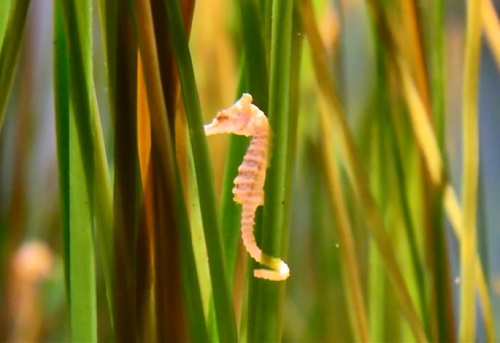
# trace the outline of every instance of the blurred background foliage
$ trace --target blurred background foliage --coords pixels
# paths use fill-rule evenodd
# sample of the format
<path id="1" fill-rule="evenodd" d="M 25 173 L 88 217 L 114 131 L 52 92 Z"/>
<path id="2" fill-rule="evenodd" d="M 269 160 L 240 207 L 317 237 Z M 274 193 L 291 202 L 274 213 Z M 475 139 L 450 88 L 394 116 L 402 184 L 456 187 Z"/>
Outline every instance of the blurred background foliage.
<path id="1" fill-rule="evenodd" d="M 296 341 L 321 342 L 496 341 L 500 318 L 500 212 L 497 208 L 500 201 L 500 93 L 500 26 L 492 1 L 250 0 L 81 0 L 2 0 L 0 8 L 0 341 Z M 292 272 L 288 281 L 277 283 L 253 279 L 254 261 L 249 261 L 239 238 L 240 207 L 232 202 L 231 187 L 249 140 L 240 137 L 218 136 L 205 140 L 202 127 L 221 109 L 229 106 L 245 92 L 253 94 L 254 102 L 269 116 L 273 137 L 264 208 L 257 213 L 256 238 L 263 250 L 286 260 Z"/>

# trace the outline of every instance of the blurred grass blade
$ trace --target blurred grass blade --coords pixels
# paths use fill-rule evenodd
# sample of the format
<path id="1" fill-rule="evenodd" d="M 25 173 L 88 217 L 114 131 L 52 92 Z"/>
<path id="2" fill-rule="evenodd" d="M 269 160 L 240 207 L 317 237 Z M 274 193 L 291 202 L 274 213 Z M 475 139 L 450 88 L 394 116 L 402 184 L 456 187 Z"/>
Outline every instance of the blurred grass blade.
<path id="1" fill-rule="evenodd" d="M 119 62 L 117 58 L 118 49 L 117 45 L 119 32 L 118 29 L 119 24 L 118 19 L 124 21 L 124 17 L 129 17 L 131 12 L 127 10 L 126 5 L 127 0 L 97 0 L 98 9 L 99 15 L 100 31 L 102 39 L 103 51 L 106 63 L 105 63 L 107 75 L 107 84 L 108 96 L 110 107 L 111 116 L 114 118 L 116 113 L 115 105 L 116 89 L 116 74 Z"/>
<path id="2" fill-rule="evenodd" d="M 142 333 L 142 337 L 148 337 L 148 332 L 153 337 L 153 328 L 147 324 L 150 322 L 154 323 L 153 312 L 151 309 L 152 305 L 149 299 L 149 290 L 152 278 L 152 264 L 151 251 L 153 244 L 154 217 L 153 216 L 152 194 L 153 188 L 150 184 L 152 179 L 151 156 L 151 124 L 144 79 L 142 62 L 138 51 L 137 58 L 137 148 L 141 181 L 142 198 L 141 219 L 138 230 L 137 243 L 143 249 L 139 252 L 144 254 L 144 259 L 137 263 L 137 271 L 143 274 L 144 280 L 137 280 L 137 296 L 140 297 L 140 292 L 144 292 L 144 299 L 138 299 L 138 309 L 139 313 L 145 313 L 142 319 L 144 326 Z"/>
<path id="3" fill-rule="evenodd" d="M 424 105 L 419 96 L 414 84 L 411 79 L 407 66 L 400 60 L 398 63 L 399 70 L 402 81 L 404 94 L 408 104 L 410 117 L 417 143 L 422 153 L 433 184 L 438 185 L 443 184 L 445 177 L 445 172 L 443 163 L 437 140 L 432 128 L 431 123 Z"/>
<path id="4" fill-rule="evenodd" d="M 144 79 L 142 62 L 139 53 L 138 55 L 138 70 L 137 83 L 138 81 L 137 90 L 137 110 L 138 148 L 138 152 L 141 176 L 141 183 L 144 192 L 147 182 L 148 174 L 150 169 L 151 147 L 151 123 L 147 99 L 145 83 Z"/>
<path id="5" fill-rule="evenodd" d="M 70 92 L 69 57 L 64 35 L 60 9 L 57 5 L 55 17 L 55 30 L 56 38 L 54 66 L 55 78 L 56 110 L 56 127 L 57 131 L 61 193 L 61 205 L 63 211 L 65 247 L 67 265 L 66 269 L 67 273 L 66 278 L 69 298 L 71 335 L 73 341 L 97 342 L 97 325 L 94 253 L 92 234 L 93 218 L 90 185 L 84 171 L 85 151 L 82 147 L 78 138 L 77 128 L 74 111 L 70 110 Z"/>
<path id="6" fill-rule="evenodd" d="M 293 2 L 286 0 L 277 0 L 272 3 L 271 24 L 271 34 L 269 100 L 268 116 L 272 135 L 270 167 L 267 172 L 262 227 L 258 236 L 261 248 L 265 253 L 284 259 L 283 252 L 283 241 L 288 229 L 284 227 L 285 219 L 286 188 L 290 186 L 286 184 L 287 175 L 292 170 L 287 170 L 288 162 L 291 157 L 288 151 L 288 139 L 290 112 L 290 100 L 291 49 L 293 21 Z M 255 278 L 251 278 L 249 285 L 249 298 L 247 336 L 246 340 L 250 342 L 264 342 L 281 340 L 282 298 L 285 287 L 285 282 L 271 282 Z"/>
<path id="7" fill-rule="evenodd" d="M 117 18 L 114 22 L 117 26 L 112 28 L 113 21 L 107 22 L 107 31 L 116 33 L 116 36 L 108 36 L 105 40 L 114 51 L 108 51 L 107 56 L 121 56 L 108 68 L 108 84 L 117 85 L 109 90 L 109 102 L 112 113 L 120 113 L 114 116 L 114 175 L 114 188 L 113 283 L 113 318 L 115 339 L 121 342 L 129 340 L 139 341 L 143 339 L 145 318 L 150 319 L 149 314 L 144 308 L 145 300 L 149 290 L 147 284 L 151 281 L 150 272 L 151 268 L 149 264 L 151 261 L 148 249 L 142 245 L 146 241 L 138 239 L 145 236 L 138 233 L 140 222 L 140 209 L 143 202 L 140 181 L 139 161 L 137 143 L 137 100 L 136 96 L 137 74 L 129 71 L 137 69 L 137 44 L 132 20 L 130 14 L 126 9 L 121 8 L 114 13 Z"/>
<path id="8" fill-rule="evenodd" d="M 397 182 L 397 187 L 398 199 L 400 203 L 402 220 L 410 252 L 410 258 L 412 266 L 412 274 L 414 278 L 418 294 L 418 299 L 425 329 L 427 333 L 431 332 L 430 327 L 430 319 L 428 305 L 428 296 L 425 287 L 425 277 L 423 265 L 418 247 L 418 236 L 419 232 L 416 229 L 417 226 L 412 217 L 411 200 L 411 191 L 408 187 L 409 179 L 405 174 L 404 169 L 404 157 L 408 152 L 408 146 L 405 147 L 405 136 L 406 129 L 403 124 L 401 116 L 394 111 L 391 111 L 391 120 L 389 121 L 390 129 L 390 138 L 394 147 L 395 171 Z"/>
<path id="9" fill-rule="evenodd" d="M 348 177 L 367 220 L 371 235 L 377 246 L 391 281 L 400 305 L 417 341 L 422 342 L 427 341 L 426 335 L 423 329 L 396 261 L 394 253 L 378 209 L 368 187 L 362 165 L 359 161 L 355 151 L 354 141 L 352 137 L 343 114 L 343 110 L 337 95 L 337 91 L 329 75 L 325 55 L 325 51 L 320 40 L 312 11 L 311 2 L 307 0 L 298 0 L 300 4 L 301 18 L 312 52 L 314 68 L 318 84 L 332 110 L 332 115 L 331 119 L 335 129 L 339 149 L 346 169 Z"/>
<path id="10" fill-rule="evenodd" d="M 433 109 L 437 111 L 433 117 L 440 141 L 437 140 L 431 122 L 429 105 L 422 100 L 422 91 L 417 90 L 416 82 L 412 81 L 412 76 L 415 72 L 412 59 L 408 57 L 406 52 L 409 48 L 401 42 L 405 40 L 400 38 L 399 46 L 395 40 L 400 34 L 400 29 L 396 21 L 392 28 L 389 28 L 388 20 L 376 3 L 372 3 L 374 18 L 389 50 L 393 50 L 392 58 L 403 85 L 403 93 L 408 105 L 412 129 L 430 177 L 431 184 L 435 190 L 426 197 L 433 197 L 432 204 L 439 204 L 444 200 L 444 208 L 448 210 L 450 203 L 457 202 L 457 198 L 449 197 L 455 193 L 446 192 L 447 186 L 446 174 L 440 148 L 444 139 L 444 114 L 442 70 L 439 52 L 442 47 L 435 42 L 436 49 L 431 49 L 433 53 L 433 80 L 438 80 L 433 84 Z M 441 298 L 444 305 L 433 309 L 431 304 L 430 315 L 438 321 L 433 327 L 439 331 L 433 330 L 432 334 L 438 334 L 441 340 L 449 340 L 454 334 L 450 291 L 447 280 L 446 256 L 442 256 L 445 245 L 440 207 L 427 205 L 424 200 L 424 212 L 423 217 L 430 221 L 424 227 L 434 226 L 433 233 L 428 233 L 425 242 L 430 254 L 428 258 L 436 261 L 430 265 L 432 281 L 436 286 L 430 289 L 430 299 Z M 435 36 L 442 37 L 439 27 L 442 19 L 440 15 L 441 7 L 435 3 L 436 31 Z M 401 55 L 412 62 L 404 63 Z M 452 223 L 456 223 L 456 218 L 451 218 Z M 455 214 L 448 211 L 448 217 Z M 454 226 L 454 230 L 458 230 L 458 226 Z"/>
<path id="11" fill-rule="evenodd" d="M 185 261 L 178 264 L 182 268 L 183 282 L 185 289 L 186 303 L 189 307 L 188 316 L 189 324 L 198 330 L 193 335 L 192 339 L 206 340 L 207 335 L 205 327 L 200 295 L 194 259 L 192 255 L 192 243 L 189 234 L 187 215 L 175 159 L 171 130 L 167 121 L 167 111 L 162 86 L 151 9 L 147 1 L 137 0 L 133 2 L 137 23 L 141 60 L 149 62 L 142 64 L 146 87 L 147 103 L 150 116 L 152 144 L 151 144 L 153 155 L 147 159 L 154 167 L 153 173 L 154 179 L 145 184 L 165 188 L 164 195 L 158 194 L 155 189 L 145 191 L 146 196 L 152 191 L 155 201 L 161 200 L 157 196 L 170 196 L 174 198 L 174 203 L 169 210 L 169 220 L 174 220 L 174 223 L 168 223 L 154 222 L 155 228 L 155 241 L 164 239 L 158 225 L 170 225 L 169 230 L 175 230 L 180 242 L 181 253 Z M 157 326 L 158 340 L 162 341 L 173 334 L 165 329 Z M 169 309 L 159 307 L 157 302 L 156 307 L 157 322 L 163 320 L 161 313 L 168 314 Z M 140 145 L 141 157 L 141 169 L 144 163 L 143 154 L 147 152 L 142 141 Z M 156 275 L 157 283 L 169 276 L 163 275 L 168 271 L 164 270 L 161 275 Z M 162 257 L 161 253 L 155 245 L 156 263 L 162 263 L 157 259 Z M 154 220 L 166 220 L 157 216 L 159 209 L 151 209 L 155 215 Z M 156 291 L 156 302 L 160 301 L 160 297 L 169 296 Z M 140 121 L 145 119 L 146 113 L 142 113 Z M 142 170 L 141 175 L 145 175 L 146 170 Z M 172 331 L 180 328 L 171 327 Z"/>
<path id="12" fill-rule="evenodd" d="M 406 0 L 401 2 L 401 19 L 406 30 L 405 41 L 404 39 L 406 49 L 404 51 L 407 59 L 412 67 L 412 74 L 416 82 L 418 91 L 427 109 L 430 109 L 430 98 L 426 68 L 425 63 L 426 65 L 422 43 L 422 30 L 421 23 L 418 19 L 419 16 L 417 12 L 418 11 L 417 0 Z"/>
<path id="13" fill-rule="evenodd" d="M 6 28 L 7 22 L 9 17 L 11 2 L 11 0 L 5 0 L 0 2 L 0 46 L 2 46 L 3 42 L 4 35 Z"/>
<path id="14" fill-rule="evenodd" d="M 62 19 L 62 15 L 59 2 L 54 7 L 54 60 L 53 64 L 54 72 L 54 93 L 57 154 L 58 158 L 59 184 L 61 214 L 62 224 L 65 276 L 65 284 L 68 297 L 70 297 L 69 279 L 70 275 L 70 252 L 69 248 L 70 244 L 70 227 L 69 223 L 70 217 L 70 157 L 69 122 L 70 100 L 68 54 L 66 41 Z"/>
<path id="15" fill-rule="evenodd" d="M 432 183 L 437 186 L 443 185 L 443 198 L 444 206 L 455 233 L 460 242 L 462 239 L 462 212 L 455 192 L 446 177 L 446 173 L 440 151 L 438 139 L 437 139 L 430 122 L 428 112 L 416 88 L 415 84 L 411 78 L 409 68 L 399 56 L 395 61 L 400 78 L 403 85 L 403 93 L 407 101 L 413 132 L 424 159 L 425 165 L 430 175 Z M 488 337 L 495 337 L 494 329 L 491 325 L 492 321 L 492 315 L 488 291 L 482 291 L 480 294 L 481 302 L 485 305 L 481 307 L 487 324 L 486 327 Z M 487 290 L 481 264 L 477 255 L 475 264 L 481 269 L 475 274 L 475 282 L 480 290 Z M 444 119 L 436 117 L 438 137 L 443 140 Z M 394 43 L 394 37 L 386 30 L 390 42 Z M 438 100 L 437 110 L 443 110 Z"/>
<path id="16" fill-rule="evenodd" d="M 322 148 L 328 192 L 330 199 L 335 226 L 338 231 L 342 257 L 342 267 L 343 279 L 345 291 L 348 296 L 349 308 L 351 323 L 357 342 L 370 342 L 370 336 L 366 309 L 364 300 L 360 274 L 358 266 L 357 253 L 355 249 L 351 226 L 342 194 L 342 185 L 340 180 L 339 169 L 332 146 L 330 139 L 333 135 L 326 111 L 324 100 L 320 96 L 320 107 L 319 111 L 321 131 L 322 137 L 324 141 Z"/>
<path id="17" fill-rule="evenodd" d="M 476 246 L 477 236 L 477 197 L 479 154 L 478 121 L 478 107 L 477 107 L 479 84 L 480 48 L 481 40 L 481 7 L 482 1 L 467 2 L 467 23 L 465 49 L 463 94 L 463 119 L 462 123 L 463 137 L 463 165 L 462 188 L 463 210 L 463 235 L 460 248 L 460 276 L 461 280 L 460 297 L 460 316 L 459 339 L 464 342 L 476 340 L 475 281 L 475 260 L 477 256 Z"/>
<path id="18" fill-rule="evenodd" d="M 430 113 L 436 138 L 442 157 L 445 151 L 446 97 L 445 50 L 445 28 L 445 11 L 446 1 L 438 0 L 433 2 L 431 7 L 420 16 L 430 16 L 430 29 L 427 33 L 427 44 L 426 51 L 429 56 L 428 60 L 429 84 L 431 95 L 431 102 Z M 438 341 L 455 341 L 457 336 L 455 318 L 453 311 L 453 297 L 450 268 L 449 245 L 446 239 L 446 231 L 444 218 L 446 214 L 445 197 L 445 191 L 446 185 L 440 185 L 437 190 L 434 202 L 439 204 L 433 212 L 438 214 L 434 216 L 437 230 L 430 229 L 437 232 L 433 241 L 435 245 L 430 247 L 436 254 L 436 266 L 432 269 L 436 272 L 433 277 L 436 281 L 436 297 L 442 299 L 443 306 L 438 306 L 434 301 L 433 310 L 423 309 L 429 318 L 429 311 L 437 312 L 439 323 Z M 424 324 L 429 324 L 428 317 Z"/>
<path id="19" fill-rule="evenodd" d="M 30 2 L 30 0 L 14 0 L 10 7 L 10 11 L 0 14 L 0 17 L 9 13 L 5 34 L 2 36 L 0 31 L 0 104 L 0 131 L 1 133 L 8 99 L 19 55 L 20 49 L 22 43 L 25 30 L 27 14 Z M 4 10 L 8 8 L 9 0 L 6 4 L 1 5 L 0 10 Z"/>
<path id="20" fill-rule="evenodd" d="M 425 114 L 425 110 L 403 64 L 401 64 L 400 69 L 403 85 L 403 90 L 408 103 L 410 118 L 412 122 L 412 128 L 418 145 L 426 163 L 426 167 L 431 175 L 432 180 L 437 183 L 444 182 L 443 199 L 445 209 L 453 230 L 459 242 L 462 243 L 464 239 L 463 220 L 463 213 L 459 203 L 457 194 L 450 183 L 444 177 L 443 163 L 438 150 L 438 144 Z M 477 254 L 475 264 L 478 269 L 474 274 L 475 283 L 480 291 L 479 293 L 482 305 L 481 307 L 486 323 L 490 323 L 486 327 L 488 336 L 493 342 L 495 336 L 493 322 L 493 313 L 491 309 L 491 303 L 484 276 L 483 267 Z"/>
<path id="21" fill-rule="evenodd" d="M 210 271 L 217 326 L 219 333 L 218 337 L 222 341 L 232 342 L 237 340 L 235 320 L 231 299 L 231 291 L 228 280 L 220 229 L 219 220 L 216 209 L 215 192 L 207 145 L 204 132 L 200 106 L 186 34 L 178 1 L 165 1 L 170 29 L 170 33 L 180 81 L 189 130 L 194 162 L 195 173 L 199 190 L 201 211 L 207 249 L 209 266 Z"/>
<path id="22" fill-rule="evenodd" d="M 446 210 L 445 202 L 447 199 L 444 192 L 447 182 L 440 148 L 432 127 L 429 112 L 421 100 L 414 84 L 409 79 L 409 72 L 401 67 L 399 71 L 403 75 L 402 79 L 403 94 L 407 102 L 410 127 L 414 134 L 417 146 L 423 156 L 423 163 L 428 172 L 422 175 L 427 179 L 428 190 L 424 199 L 430 204 L 436 204 L 440 206 L 426 206 L 429 213 L 427 217 L 428 224 L 424 224 L 426 235 L 425 242 L 429 261 L 434 261 L 429 264 L 430 274 L 430 283 L 435 285 L 428 290 L 430 302 L 427 308 L 431 321 L 435 322 L 433 334 L 433 339 L 448 341 L 454 339 L 454 323 L 452 313 L 452 300 L 449 271 L 447 256 L 443 254 L 445 247 L 442 207 Z M 441 298 L 442 304 L 438 308 L 432 299 Z M 436 115 L 437 123 L 444 121 Z M 397 121 L 397 115 L 393 115 L 393 121 Z M 443 282 L 439 280 L 447 280 Z"/>
<path id="23" fill-rule="evenodd" d="M 481 307 L 484 317 L 487 336 L 489 342 L 496 342 L 496 337 L 494 319 L 490 297 L 479 255 L 476 255 L 475 260 L 475 281 L 481 303 Z M 444 191 L 444 198 L 449 200 L 445 200 L 445 205 L 454 229 L 454 232 L 461 245 L 464 238 L 463 221 L 463 215 L 453 188 L 448 184 Z"/>
<path id="24" fill-rule="evenodd" d="M 444 184 L 443 197 L 444 207 L 455 234 L 460 243 L 462 240 L 463 225 L 462 218 L 462 211 L 458 202 L 458 197 L 446 177 L 446 173 L 440 151 L 438 140 L 430 123 L 428 114 L 425 105 L 422 100 L 410 75 L 409 68 L 400 58 L 395 61 L 403 86 L 403 92 L 407 102 L 413 131 L 418 145 L 424 158 L 425 164 L 431 177 L 431 181 L 436 185 Z M 482 305 L 481 307 L 486 324 L 486 330 L 488 338 L 492 341 L 495 341 L 495 335 L 493 323 L 493 315 L 491 311 L 491 305 L 482 266 L 478 256 L 476 256 L 476 267 L 480 269 L 475 273 L 475 282 L 478 288 Z M 444 119 L 437 118 L 437 137 L 443 140 Z M 438 103 L 435 109 L 443 111 L 442 106 Z M 442 84 L 442 80 L 437 83 Z"/>
<path id="25" fill-rule="evenodd" d="M 427 41 L 429 46 L 428 51 L 431 57 L 429 65 L 430 75 L 430 83 L 432 104 L 431 112 L 433 115 L 433 124 L 434 129 L 440 149 L 444 152 L 445 130 L 445 110 L 446 102 L 445 94 L 446 90 L 445 65 L 445 8 L 446 0 L 437 0 L 432 3 L 430 10 L 431 22 L 430 39 Z"/>
<path id="26" fill-rule="evenodd" d="M 500 23 L 493 4 L 492 0 L 481 0 L 481 17 L 485 34 L 491 50 L 495 59 L 498 69 L 500 69 Z"/>

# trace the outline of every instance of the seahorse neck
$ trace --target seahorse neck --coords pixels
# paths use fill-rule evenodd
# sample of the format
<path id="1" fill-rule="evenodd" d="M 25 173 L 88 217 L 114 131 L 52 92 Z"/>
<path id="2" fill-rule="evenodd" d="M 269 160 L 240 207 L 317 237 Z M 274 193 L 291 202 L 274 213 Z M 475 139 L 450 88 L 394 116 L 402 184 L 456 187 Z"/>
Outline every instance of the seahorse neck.
<path id="1" fill-rule="evenodd" d="M 268 136 L 267 132 L 265 133 L 257 133 L 253 135 L 251 140 L 250 143 L 249 148 L 258 143 L 260 143 L 258 145 L 263 147 L 266 149 L 267 149 L 268 143 Z"/>

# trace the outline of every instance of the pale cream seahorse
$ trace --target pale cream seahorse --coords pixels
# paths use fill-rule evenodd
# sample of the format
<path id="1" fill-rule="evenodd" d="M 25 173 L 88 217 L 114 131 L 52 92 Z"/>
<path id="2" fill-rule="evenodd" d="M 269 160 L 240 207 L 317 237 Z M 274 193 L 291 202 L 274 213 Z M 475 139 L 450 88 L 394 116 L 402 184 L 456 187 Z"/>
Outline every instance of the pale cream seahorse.
<path id="1" fill-rule="evenodd" d="M 281 281 L 287 279 L 289 275 L 289 267 L 280 259 L 267 255 L 257 246 L 253 230 L 255 214 L 258 207 L 264 204 L 264 187 L 268 158 L 268 150 L 269 126 L 267 118 L 259 108 L 252 104 L 252 95 L 245 94 L 232 106 L 219 112 L 210 124 L 205 125 L 205 132 L 207 136 L 211 135 L 229 133 L 246 136 L 253 136 L 242 162 L 238 169 L 238 175 L 235 179 L 233 191 L 234 201 L 242 205 L 241 229 L 244 246 L 252 258 L 270 269 L 260 269 L 254 270 L 254 277 L 275 281 Z"/>

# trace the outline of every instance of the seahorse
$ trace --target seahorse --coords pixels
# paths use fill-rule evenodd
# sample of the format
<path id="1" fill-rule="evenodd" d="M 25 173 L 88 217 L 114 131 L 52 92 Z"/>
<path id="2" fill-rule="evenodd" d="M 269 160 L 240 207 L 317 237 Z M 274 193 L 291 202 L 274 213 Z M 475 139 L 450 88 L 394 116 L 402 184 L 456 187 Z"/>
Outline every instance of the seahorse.
<path id="1" fill-rule="evenodd" d="M 242 205 L 241 229 L 244 246 L 251 257 L 256 261 L 270 269 L 254 269 L 254 277 L 275 281 L 281 281 L 287 279 L 290 273 L 288 265 L 280 259 L 265 254 L 257 245 L 254 234 L 255 214 L 258 207 L 264 205 L 264 186 L 266 174 L 268 152 L 269 124 L 266 116 L 258 107 L 252 104 L 252 95 L 245 93 L 235 104 L 226 109 L 219 111 L 211 123 L 204 126 L 206 136 L 228 133 L 252 137 L 242 163 L 238 169 L 238 174 L 234 181 L 233 195 L 235 202 Z"/>

